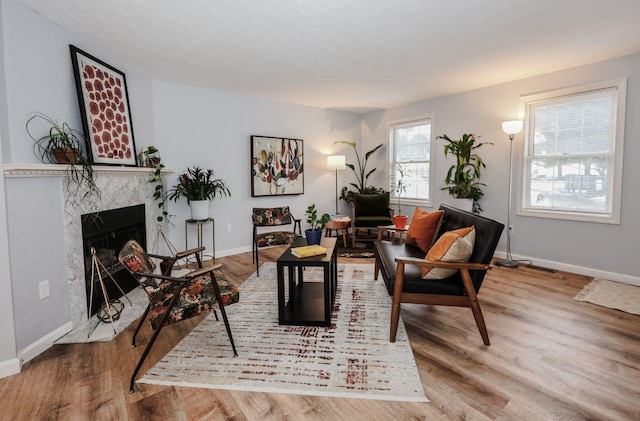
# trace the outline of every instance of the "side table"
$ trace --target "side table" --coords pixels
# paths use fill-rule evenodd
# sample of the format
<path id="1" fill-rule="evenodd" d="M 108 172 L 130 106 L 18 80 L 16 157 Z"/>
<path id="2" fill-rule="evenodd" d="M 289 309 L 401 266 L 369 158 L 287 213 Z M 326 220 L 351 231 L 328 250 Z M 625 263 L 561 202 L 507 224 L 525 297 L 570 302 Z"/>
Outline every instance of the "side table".
<path id="1" fill-rule="evenodd" d="M 205 225 L 211 223 L 212 242 L 211 243 L 211 259 L 215 264 L 215 223 L 213 218 L 210 218 L 202 220 L 185 219 L 185 249 L 188 250 L 189 248 L 189 227 L 194 225 L 196 235 L 197 247 L 203 247 L 203 229 Z M 199 252 L 199 256 L 202 261 L 204 255 L 203 252 Z"/>
<path id="2" fill-rule="evenodd" d="M 398 228 L 394 225 L 389 225 L 385 226 L 377 226 L 378 231 L 378 235 L 377 240 L 380 241 L 386 236 L 393 242 L 398 238 L 395 234 L 399 234 L 399 239 L 401 243 L 403 241 L 407 231 L 408 231 L 409 225 L 407 225 L 403 228 Z"/>
<path id="3" fill-rule="evenodd" d="M 347 247 L 347 243 L 348 231 L 351 225 L 351 219 L 348 217 L 340 217 L 329 220 L 325 225 L 325 237 L 329 236 L 332 230 L 336 230 L 338 237 L 340 234 L 341 229 L 342 233 L 343 243 L 345 248 Z"/>

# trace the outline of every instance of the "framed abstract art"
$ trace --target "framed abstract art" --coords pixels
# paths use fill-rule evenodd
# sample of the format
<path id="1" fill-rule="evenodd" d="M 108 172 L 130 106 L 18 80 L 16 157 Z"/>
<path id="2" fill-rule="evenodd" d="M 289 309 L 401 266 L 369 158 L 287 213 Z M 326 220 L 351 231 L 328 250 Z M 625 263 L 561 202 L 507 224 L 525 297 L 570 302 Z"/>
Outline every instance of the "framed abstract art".
<path id="1" fill-rule="evenodd" d="M 251 139 L 251 161 L 252 175 L 251 179 L 252 197 L 282 195 L 295 195 L 304 193 L 303 150 L 303 140 L 277 137 L 259 136 L 253 135 Z"/>
<path id="2" fill-rule="evenodd" d="M 137 162 L 125 74 L 104 62 L 70 44 L 70 49 L 84 132 L 88 143 L 88 155 L 93 162 L 98 164 L 136 166 Z"/>

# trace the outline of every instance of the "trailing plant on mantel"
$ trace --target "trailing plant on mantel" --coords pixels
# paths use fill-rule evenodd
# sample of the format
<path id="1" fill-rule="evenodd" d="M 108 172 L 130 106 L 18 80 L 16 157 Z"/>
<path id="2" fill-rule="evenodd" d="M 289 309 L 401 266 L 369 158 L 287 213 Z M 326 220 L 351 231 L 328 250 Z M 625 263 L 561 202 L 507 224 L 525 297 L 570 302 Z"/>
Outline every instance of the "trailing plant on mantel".
<path id="1" fill-rule="evenodd" d="M 96 184 L 93 163 L 82 153 L 83 145 L 87 144 L 84 133 L 72 128 L 65 122 L 60 122 L 40 112 L 34 112 L 27 120 L 25 126 L 27 133 L 34 142 L 34 154 L 44 163 L 62 164 L 67 165 L 64 178 L 65 196 L 65 206 L 70 205 L 81 209 L 87 205 L 87 201 L 91 199 L 100 199 L 102 193 Z"/>

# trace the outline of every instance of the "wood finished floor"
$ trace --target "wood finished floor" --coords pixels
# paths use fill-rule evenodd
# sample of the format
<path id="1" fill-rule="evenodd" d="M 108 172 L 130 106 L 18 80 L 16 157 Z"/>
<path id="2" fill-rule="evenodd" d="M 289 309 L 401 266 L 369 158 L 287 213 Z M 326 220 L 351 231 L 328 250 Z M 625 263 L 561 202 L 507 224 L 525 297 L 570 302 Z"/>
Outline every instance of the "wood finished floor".
<path id="1" fill-rule="evenodd" d="M 640 316 L 574 301 L 574 297 L 591 278 L 561 272 L 553 273 L 527 268 L 510 269 L 497 267 L 489 272 L 479 296 L 492 343 L 491 347 L 484 347 L 469 309 L 404 305 L 401 313 L 409 335 L 425 392 L 432 403 L 410 403 L 158 386 L 139 384 L 136 394 L 128 394 L 128 378 L 151 332 L 145 323 L 137 349 L 130 348 L 132 326 L 109 343 L 56 345 L 25 365 L 21 373 L 0 380 L 0 419 L 23 420 L 314 420 L 444 420 L 455 419 L 488 420 L 640 420 Z M 145 372 L 175 345 L 199 322 L 197 318 L 163 329 L 141 373 Z M 219 259 L 228 277 L 241 283 L 255 270 L 249 253 Z M 260 252 L 262 259 L 275 261 L 283 249 L 274 248 Z M 371 259 L 341 259 L 342 263 L 373 264 Z"/>

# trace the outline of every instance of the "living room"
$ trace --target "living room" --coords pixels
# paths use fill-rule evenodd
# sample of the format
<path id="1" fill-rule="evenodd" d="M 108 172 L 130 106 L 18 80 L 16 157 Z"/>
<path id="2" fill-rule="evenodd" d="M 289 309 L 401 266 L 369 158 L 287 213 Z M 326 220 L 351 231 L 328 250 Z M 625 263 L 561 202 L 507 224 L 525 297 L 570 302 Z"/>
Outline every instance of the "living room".
<path id="1" fill-rule="evenodd" d="M 0 118 L 2 142 L 2 162 L 6 165 L 38 163 L 24 125 L 29 112 L 41 111 L 68 122 L 72 127 L 82 128 L 69 52 L 70 43 L 104 60 L 126 74 L 136 148 L 156 144 L 170 173 L 165 178 L 173 184 L 177 174 L 194 165 L 210 168 L 229 183 L 232 197 L 215 200 L 210 213 L 217 223 L 216 252 L 222 258 L 251 250 L 251 207 L 281 205 L 283 198 L 251 198 L 249 164 L 251 135 L 282 136 L 304 140 L 306 178 L 304 195 L 285 197 L 297 218 L 311 202 L 328 213 L 335 207 L 335 173 L 326 169 L 326 155 L 343 152 L 353 162 L 348 150 L 339 148 L 332 142 L 346 139 L 358 142 L 361 152 L 388 140 L 388 123 L 420 116 L 433 116 L 434 135 L 476 133 L 495 145 L 485 147 L 483 215 L 507 223 L 509 177 L 509 140 L 500 126 L 503 121 L 523 118 L 521 96 L 545 91 L 622 79 L 627 80 L 620 217 L 619 223 L 600 223 L 531 217 L 511 213 L 511 251 L 516 258 L 528 259 L 543 267 L 640 285 L 640 275 L 633 258 L 639 244 L 640 224 L 633 216 L 640 205 L 633 181 L 640 179 L 640 168 L 634 165 L 634 157 L 640 157 L 640 146 L 634 141 L 640 134 L 640 122 L 634 117 L 640 113 L 640 54 L 637 47 L 617 56 L 604 56 L 589 63 L 522 78 L 510 75 L 510 62 L 502 63 L 504 81 L 444 95 L 439 95 L 365 113 L 298 104 L 243 94 L 193 86 L 187 83 L 158 80 L 137 72 L 135 63 L 129 63 L 105 45 L 60 26 L 16 0 L 2 0 L 2 49 Z M 0 210 L 2 230 L 0 293 L 0 377 L 18 373 L 21 365 L 43 353 L 67 329 L 71 319 L 64 226 L 66 220 L 59 177 L 9 177 L 5 174 Z M 185 202 L 170 202 L 169 212 L 175 216 L 176 225 L 167 228 L 173 244 L 184 244 L 183 220 L 189 216 Z M 432 161 L 434 179 L 443 179 L 449 164 L 437 146 Z M 51 298 L 40 301 L 37 293 L 39 281 L 49 279 Z M 447 198 L 435 182 L 429 209 L 435 208 Z M 370 166 L 386 169 L 386 148 L 371 157 Z M 370 183 L 374 185 L 386 185 L 386 171 L 377 171 Z M 337 174 L 341 186 L 351 181 L 347 170 Z M 503 234 L 496 257 L 505 257 L 506 239 Z M 350 214 L 348 206 L 341 201 L 340 212 Z M 505 37 L 509 37 L 509 27 L 517 22 L 504 24 Z M 523 133 L 516 136 L 517 145 L 522 145 Z M 485 70 L 471 67 L 470 74 Z M 472 77 L 461 71 L 459 79 Z"/>

